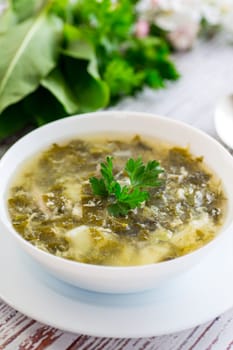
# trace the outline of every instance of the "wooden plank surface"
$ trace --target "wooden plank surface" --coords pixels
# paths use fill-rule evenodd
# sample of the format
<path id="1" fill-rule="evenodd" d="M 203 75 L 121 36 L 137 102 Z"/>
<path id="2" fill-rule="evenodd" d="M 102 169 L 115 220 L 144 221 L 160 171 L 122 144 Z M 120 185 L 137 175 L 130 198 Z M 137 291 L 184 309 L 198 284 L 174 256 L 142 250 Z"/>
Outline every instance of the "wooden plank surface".
<path id="1" fill-rule="evenodd" d="M 187 122 L 203 130 L 216 137 L 213 119 L 215 106 L 220 97 L 233 91 L 233 47 L 227 44 L 220 38 L 207 43 L 198 43 L 193 51 L 183 54 L 176 54 L 175 59 L 183 77 L 176 84 L 169 84 L 168 89 L 157 92 L 147 89 L 133 98 L 127 98 L 112 109 L 121 110 L 125 109 L 130 110 L 152 112 Z M 24 316 L 4 303 L 0 301 L 0 350 L 41 350 L 45 349 L 52 350 L 132 350 L 143 350 L 233 350 L 233 308 L 217 318 L 203 325 L 177 333 L 158 337 L 133 339 L 121 339 L 99 338 L 67 333 L 41 324 Z M 0 146 L 0 154 L 4 153 L 9 145 L 5 144 Z"/>

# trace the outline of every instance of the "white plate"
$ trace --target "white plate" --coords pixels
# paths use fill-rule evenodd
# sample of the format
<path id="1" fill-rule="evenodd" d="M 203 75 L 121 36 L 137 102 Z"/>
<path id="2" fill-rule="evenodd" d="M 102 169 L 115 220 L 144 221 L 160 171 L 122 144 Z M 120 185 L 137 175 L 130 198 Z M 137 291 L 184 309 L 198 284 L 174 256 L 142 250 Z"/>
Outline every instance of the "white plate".
<path id="1" fill-rule="evenodd" d="M 154 290 L 139 294 L 119 295 L 112 295 L 88 292 L 71 286 L 57 280 L 46 273 L 19 249 L 10 237 L 6 235 L 0 226 L 0 297 L 8 304 L 30 317 L 44 323 L 67 331 L 97 336 L 116 337 L 144 337 L 165 334 L 183 330 L 211 320 L 233 306 L 233 239 L 222 241 L 221 245 L 196 267 L 188 273 Z"/>

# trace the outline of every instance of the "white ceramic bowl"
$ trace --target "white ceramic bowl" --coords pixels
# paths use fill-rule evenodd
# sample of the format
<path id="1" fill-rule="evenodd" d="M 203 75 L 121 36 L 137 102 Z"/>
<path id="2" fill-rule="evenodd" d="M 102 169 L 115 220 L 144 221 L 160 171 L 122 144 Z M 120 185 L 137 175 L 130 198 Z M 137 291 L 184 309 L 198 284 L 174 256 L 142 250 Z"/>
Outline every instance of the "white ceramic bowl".
<path id="1" fill-rule="evenodd" d="M 117 111 L 119 112 L 102 112 L 80 115 L 63 119 L 46 125 L 28 134 L 13 145 L 6 153 L 1 160 L 0 165 L 1 182 L 0 189 L 0 217 L 5 227 L 5 234 L 10 234 L 21 247 L 25 251 L 35 260 L 41 264 L 47 271 L 58 278 L 77 286 L 94 291 L 116 293 L 124 293 L 140 291 L 155 287 L 162 282 L 172 278 L 179 274 L 188 270 L 194 266 L 214 248 L 218 246 L 220 240 L 230 233 L 229 228 L 233 221 L 233 159 L 230 155 L 221 145 L 208 135 L 188 125 L 162 117 L 143 113 Z M 205 246 L 187 255 L 169 261 L 142 266 L 122 267 L 99 266 L 75 262 L 54 256 L 39 249 L 27 242 L 16 232 L 11 223 L 7 207 L 7 194 L 13 176 L 24 161 L 36 153 L 46 148 L 55 142 L 81 136 L 100 132 L 105 133 L 111 131 L 138 134 L 158 138 L 184 147 L 189 145 L 191 153 L 198 156 L 203 155 L 206 163 L 221 179 L 228 199 L 228 208 L 224 224 L 218 236 Z"/>

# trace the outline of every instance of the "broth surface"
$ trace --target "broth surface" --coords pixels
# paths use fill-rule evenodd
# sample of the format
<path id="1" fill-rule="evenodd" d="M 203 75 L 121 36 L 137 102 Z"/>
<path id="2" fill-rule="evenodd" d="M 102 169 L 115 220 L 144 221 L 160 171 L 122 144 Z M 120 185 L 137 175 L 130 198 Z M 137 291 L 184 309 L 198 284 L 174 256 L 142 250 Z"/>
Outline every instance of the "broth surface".
<path id="1" fill-rule="evenodd" d="M 129 136 L 124 139 L 114 137 L 98 137 L 73 140 L 62 145 L 55 144 L 24 166 L 15 179 L 11 188 L 8 201 L 9 212 L 14 228 L 25 239 L 39 248 L 57 256 L 85 263 L 118 266 L 140 265 L 169 260 L 188 253 L 204 245 L 215 237 L 222 224 L 226 202 L 220 182 L 204 165 L 202 157 L 193 157 L 187 149 L 175 147 L 159 142 L 151 142 L 137 136 Z M 137 158 L 141 156 L 144 163 L 154 159 L 159 161 L 165 172 L 160 176 L 164 183 L 159 187 L 149 189 L 150 197 L 141 207 L 130 211 L 126 217 L 114 217 L 107 212 L 107 200 L 93 195 L 89 180 L 93 176 L 99 176 L 101 162 L 105 161 L 106 156 L 113 156 L 114 175 L 123 185 L 128 180 L 122 170 L 129 158 Z"/>

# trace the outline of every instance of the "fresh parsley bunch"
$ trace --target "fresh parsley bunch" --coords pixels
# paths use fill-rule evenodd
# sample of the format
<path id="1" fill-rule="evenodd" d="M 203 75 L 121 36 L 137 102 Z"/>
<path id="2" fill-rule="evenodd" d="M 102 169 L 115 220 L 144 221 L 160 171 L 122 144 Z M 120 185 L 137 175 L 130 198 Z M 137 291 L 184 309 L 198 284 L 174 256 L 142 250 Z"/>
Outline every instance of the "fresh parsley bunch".
<path id="1" fill-rule="evenodd" d="M 146 85 L 156 89 L 165 86 L 166 80 L 174 80 L 178 78 L 178 74 L 169 56 L 169 47 L 163 35 L 157 34 L 149 35 L 143 38 L 138 38 L 135 33 L 135 25 L 138 16 L 135 9 L 136 1 L 126 0 L 75 0 L 11 0 L 0 18 L 0 50 L 1 54 L 0 67 L 0 138 L 3 138 L 28 125 L 37 126 L 59 118 L 78 113 L 92 111 L 105 107 L 126 95 L 132 95 Z"/>
<path id="2" fill-rule="evenodd" d="M 145 166 L 141 158 L 135 160 L 131 158 L 126 163 L 124 170 L 129 179 L 130 184 L 121 186 L 121 185 L 115 178 L 113 174 L 113 166 L 112 157 L 107 157 L 105 162 L 101 163 L 101 172 L 102 178 L 90 177 L 90 183 L 92 188 L 93 194 L 103 197 L 108 198 L 109 200 L 108 210 L 111 215 L 116 216 L 125 216 L 130 210 L 138 207 L 149 198 L 149 193 L 146 189 L 159 186 L 163 182 L 159 179 L 159 175 L 164 171 L 156 160 L 149 161 Z"/>

